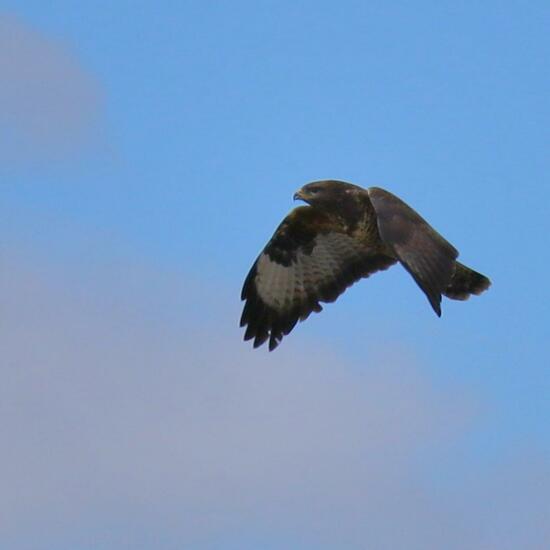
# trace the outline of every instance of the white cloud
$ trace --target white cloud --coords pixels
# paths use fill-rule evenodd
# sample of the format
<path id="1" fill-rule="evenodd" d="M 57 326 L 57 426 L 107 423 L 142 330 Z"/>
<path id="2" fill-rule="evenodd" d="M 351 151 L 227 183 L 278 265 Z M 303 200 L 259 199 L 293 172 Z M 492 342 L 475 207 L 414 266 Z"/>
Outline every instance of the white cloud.
<path id="1" fill-rule="evenodd" d="M 431 384 L 415 361 L 398 351 L 356 366 L 312 342 L 287 343 L 271 355 L 241 343 L 235 318 L 239 313 L 217 293 L 127 264 L 113 273 L 45 268 L 9 255 L 0 285 L 2 299 L 0 395 L 2 418 L 0 537 L 17 550 L 38 534 L 47 547 L 88 547 L 94 539 L 98 548 L 143 547 L 242 548 L 248 536 L 264 542 L 281 538 L 280 547 L 342 548 L 473 549 L 540 548 L 548 529 L 543 514 L 550 483 L 548 465 L 525 452 L 517 463 L 482 474 L 475 467 L 460 475 L 464 481 L 441 488 L 428 470 L 467 434 L 478 411 L 470 399 Z M 206 303 L 207 314 L 195 314 L 199 303 Z"/>
<path id="2" fill-rule="evenodd" d="M 0 13 L 0 126 L 0 161 L 11 166 L 27 166 L 44 162 L 70 159 L 87 147 L 97 138 L 101 111 L 101 94 L 97 81 L 81 64 L 72 51 L 64 44 L 31 27 L 15 16 Z"/>

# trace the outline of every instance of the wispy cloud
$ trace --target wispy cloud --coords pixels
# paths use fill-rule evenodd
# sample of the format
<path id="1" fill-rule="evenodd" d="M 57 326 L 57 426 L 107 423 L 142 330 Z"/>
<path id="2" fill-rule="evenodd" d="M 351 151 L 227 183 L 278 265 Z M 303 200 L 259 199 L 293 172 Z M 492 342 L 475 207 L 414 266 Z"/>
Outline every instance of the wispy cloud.
<path id="1" fill-rule="evenodd" d="M 5 165 L 24 167 L 49 161 L 65 160 L 81 153 L 82 148 L 88 146 L 97 138 L 101 108 L 101 92 L 97 81 L 81 64 L 74 53 L 67 45 L 26 24 L 22 19 L 11 15 L 0 14 L 0 126 L 0 161 Z"/>
<path id="2" fill-rule="evenodd" d="M 429 472 L 450 446 L 456 446 L 469 431 L 478 411 L 472 400 L 431 384 L 414 360 L 399 352 L 358 367 L 314 343 L 304 343 L 301 350 L 289 344 L 274 354 L 254 352 L 241 343 L 232 308 L 218 292 L 128 264 L 112 270 L 57 268 L 7 254 L 0 289 L 2 299 L 0 397 L 2 416 L 0 535 L 13 549 L 24 548 L 37 535 L 50 546 L 84 547 L 96 539 L 107 549 L 151 541 L 151 548 L 245 548 L 247 541 L 280 540 L 282 547 L 325 548 L 489 549 L 540 548 L 549 527 L 544 515 L 550 483 L 548 465 L 526 449 L 514 464 L 502 464 L 485 472 L 476 464 L 448 483 L 438 483 Z M 197 313 L 201 302 L 207 313 Z"/>

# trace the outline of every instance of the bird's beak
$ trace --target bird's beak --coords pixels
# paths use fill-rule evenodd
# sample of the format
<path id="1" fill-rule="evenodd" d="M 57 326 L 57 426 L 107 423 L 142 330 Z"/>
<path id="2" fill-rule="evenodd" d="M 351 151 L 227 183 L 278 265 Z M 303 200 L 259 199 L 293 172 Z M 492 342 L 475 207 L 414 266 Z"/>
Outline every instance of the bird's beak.
<path id="1" fill-rule="evenodd" d="M 305 200 L 304 196 L 303 189 L 300 189 L 296 192 L 295 192 L 293 196 L 293 200 Z"/>

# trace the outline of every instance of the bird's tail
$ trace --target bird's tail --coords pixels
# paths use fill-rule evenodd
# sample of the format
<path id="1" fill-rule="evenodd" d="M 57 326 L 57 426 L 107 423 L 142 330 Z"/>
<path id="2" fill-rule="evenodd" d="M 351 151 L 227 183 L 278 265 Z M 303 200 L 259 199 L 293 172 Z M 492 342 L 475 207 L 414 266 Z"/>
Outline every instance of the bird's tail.
<path id="1" fill-rule="evenodd" d="M 444 293 L 446 297 L 456 300 L 467 300 L 471 294 L 478 295 L 488 289 L 492 282 L 488 278 L 456 261 L 455 270 L 450 283 Z"/>

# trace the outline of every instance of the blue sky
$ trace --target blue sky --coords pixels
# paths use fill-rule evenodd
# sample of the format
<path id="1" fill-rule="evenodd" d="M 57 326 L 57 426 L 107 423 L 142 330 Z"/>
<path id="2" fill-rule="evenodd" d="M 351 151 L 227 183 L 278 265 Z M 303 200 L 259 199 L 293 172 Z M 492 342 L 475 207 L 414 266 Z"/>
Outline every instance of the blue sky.
<path id="1" fill-rule="evenodd" d="M 550 416 L 548 248 L 550 77 L 548 70 L 550 9 L 546 3 L 354 2 L 40 2 L 7 0 L 0 14 L 0 220 L 2 255 L 0 336 L 2 424 L 0 538 L 12 549 L 195 548 L 199 549 L 298 548 L 541 548 L 550 537 Z M 408 275 L 399 266 L 359 284 L 294 331 L 274 354 L 249 348 L 238 329 L 240 285 L 253 260 L 290 207 L 294 190 L 309 181 L 328 177 L 387 188 L 411 204 L 460 250 L 462 261 L 492 278 L 491 291 L 465 303 L 444 301 L 442 319 L 436 318 Z"/>

